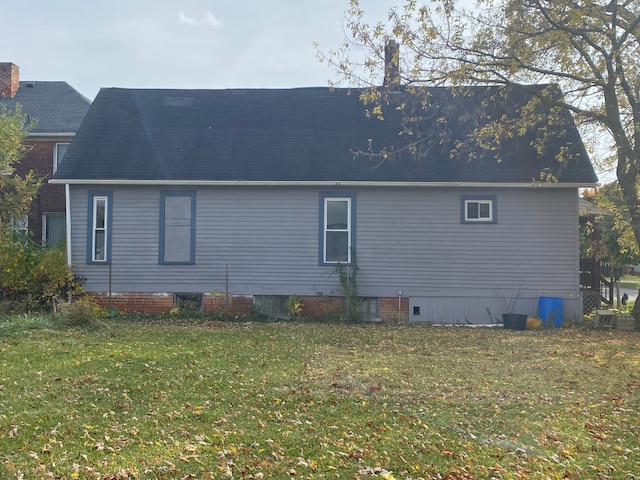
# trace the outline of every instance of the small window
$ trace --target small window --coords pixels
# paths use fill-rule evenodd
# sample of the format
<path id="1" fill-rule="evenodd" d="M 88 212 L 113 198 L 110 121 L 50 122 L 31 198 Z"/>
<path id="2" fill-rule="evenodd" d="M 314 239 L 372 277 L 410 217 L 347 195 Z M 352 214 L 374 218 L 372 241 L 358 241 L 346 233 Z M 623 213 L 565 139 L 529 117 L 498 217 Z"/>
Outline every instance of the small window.
<path id="1" fill-rule="evenodd" d="M 359 306 L 365 320 L 369 321 L 380 320 L 379 305 L 379 298 L 370 298 L 366 297 L 364 298 L 359 298 L 360 302 Z"/>
<path id="2" fill-rule="evenodd" d="M 108 263 L 110 260 L 110 251 L 112 211 L 112 196 L 111 192 L 89 192 L 89 200 L 87 260 L 88 263 Z"/>
<path id="3" fill-rule="evenodd" d="M 175 293 L 174 296 L 174 307 L 179 309 L 182 313 L 192 313 L 203 314 L 203 293 Z"/>
<path id="4" fill-rule="evenodd" d="M 162 191 L 161 195 L 160 216 L 160 252 L 159 264 L 195 264 L 195 223 L 196 193 L 192 191 Z"/>
<path id="5" fill-rule="evenodd" d="M 253 311 L 269 318 L 278 318 L 285 319 L 289 317 L 287 302 L 290 296 L 284 295 L 253 295 Z"/>
<path id="6" fill-rule="evenodd" d="M 64 155 L 65 155 L 70 144 L 68 143 L 56 143 L 54 153 L 53 169 L 53 173 L 55 173 L 59 167 L 60 163 L 63 159 Z"/>
<path id="7" fill-rule="evenodd" d="M 351 263 L 351 253 L 355 248 L 355 221 L 354 217 L 355 207 L 355 194 L 343 195 L 334 195 L 325 192 L 321 196 L 321 213 L 320 264 Z"/>
<path id="8" fill-rule="evenodd" d="M 462 223 L 497 223 L 496 206 L 496 196 L 463 196 L 461 202 L 461 219 Z"/>

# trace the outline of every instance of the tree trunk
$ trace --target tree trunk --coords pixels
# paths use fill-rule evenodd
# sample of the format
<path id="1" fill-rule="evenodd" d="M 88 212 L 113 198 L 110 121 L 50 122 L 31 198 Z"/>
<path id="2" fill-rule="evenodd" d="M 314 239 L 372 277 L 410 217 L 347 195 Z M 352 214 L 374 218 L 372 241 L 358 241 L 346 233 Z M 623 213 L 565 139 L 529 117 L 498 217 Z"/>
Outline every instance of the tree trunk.
<path id="1" fill-rule="evenodd" d="M 632 310 L 631 314 L 636 320 L 640 319 L 640 288 L 639 290 L 638 297 L 637 297 Z"/>
<path id="2" fill-rule="evenodd" d="M 631 227 L 638 245 L 640 245 L 640 207 L 637 188 L 638 182 L 638 161 L 632 160 L 628 163 L 621 160 L 619 155 L 617 175 L 619 183 L 628 208 L 631 221 Z M 640 289 L 639 296 L 634 304 L 631 314 L 636 320 L 640 320 Z M 624 168 L 627 164 L 629 168 Z"/>

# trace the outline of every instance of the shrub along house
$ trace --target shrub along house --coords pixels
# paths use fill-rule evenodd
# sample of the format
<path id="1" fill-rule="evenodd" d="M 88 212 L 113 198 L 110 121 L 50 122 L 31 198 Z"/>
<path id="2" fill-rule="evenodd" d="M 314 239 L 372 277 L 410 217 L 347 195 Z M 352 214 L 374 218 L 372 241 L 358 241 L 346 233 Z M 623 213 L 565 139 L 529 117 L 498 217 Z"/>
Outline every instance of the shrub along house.
<path id="1" fill-rule="evenodd" d="M 384 320 L 480 323 L 494 322 L 504 310 L 500 303 L 508 297 L 518 297 L 515 312 L 534 314 L 539 294 L 563 297 L 566 317 L 581 316 L 578 234 L 578 188 L 592 186 L 598 181 L 569 112 L 553 116 L 547 107 L 538 107 L 539 123 L 515 135 L 505 135 L 498 148 L 475 148 L 468 135 L 494 118 L 518 117 L 528 95 L 522 90 L 504 91 L 492 86 L 457 89 L 435 88 L 428 90 L 428 102 L 404 91 L 384 92 L 381 117 L 366 112 L 357 90 L 318 88 L 275 90 L 183 90 L 101 89 L 53 181 L 66 185 L 69 221 L 68 256 L 88 290 L 104 304 L 124 310 L 167 311 L 182 300 L 202 301 L 206 311 L 222 291 L 236 308 L 279 302 L 293 294 L 301 295 L 306 311 L 319 311 L 321 301 L 338 292 L 337 264 L 358 264 L 358 295 L 364 299 L 370 316 Z"/>

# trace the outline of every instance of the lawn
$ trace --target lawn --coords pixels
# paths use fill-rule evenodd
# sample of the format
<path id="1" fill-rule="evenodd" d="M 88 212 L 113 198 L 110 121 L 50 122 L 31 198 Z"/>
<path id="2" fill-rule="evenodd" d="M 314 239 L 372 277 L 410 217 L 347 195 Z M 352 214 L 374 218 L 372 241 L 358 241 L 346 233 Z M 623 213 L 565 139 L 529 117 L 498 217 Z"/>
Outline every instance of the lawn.
<path id="1" fill-rule="evenodd" d="M 626 275 L 620 278 L 620 287 L 625 288 L 636 288 L 634 289 L 640 288 L 640 277 L 633 275 Z"/>
<path id="2" fill-rule="evenodd" d="M 153 479 L 260 478 L 525 479 L 634 478 L 640 471 L 640 335 L 634 332 L 594 331 L 575 329 L 516 331 L 497 328 L 377 326 L 307 323 L 186 323 L 111 321 L 89 329 L 58 327 L 46 320 L 39 326 L 0 317 L 0 478 L 49 479 Z"/>

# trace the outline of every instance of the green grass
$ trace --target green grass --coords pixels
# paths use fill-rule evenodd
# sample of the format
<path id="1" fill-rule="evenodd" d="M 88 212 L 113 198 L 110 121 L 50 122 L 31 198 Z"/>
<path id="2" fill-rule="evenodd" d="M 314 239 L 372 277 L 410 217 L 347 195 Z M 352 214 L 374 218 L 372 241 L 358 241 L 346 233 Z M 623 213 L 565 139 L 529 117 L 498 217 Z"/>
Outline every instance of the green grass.
<path id="1" fill-rule="evenodd" d="M 387 470 L 397 479 L 478 479 L 631 478 L 640 471 L 640 335 L 631 333 L 569 329 L 518 332 L 497 328 L 460 328 L 291 323 L 200 323 L 173 325 L 167 323 L 111 321 L 87 330 L 53 326 L 43 321 L 39 330 L 24 320 L 0 319 L 0 478 L 50 479 L 299 478 L 374 478 Z"/>
<path id="2" fill-rule="evenodd" d="M 620 287 L 627 288 L 640 288 L 640 277 L 631 275 L 626 275 L 620 278 Z"/>

